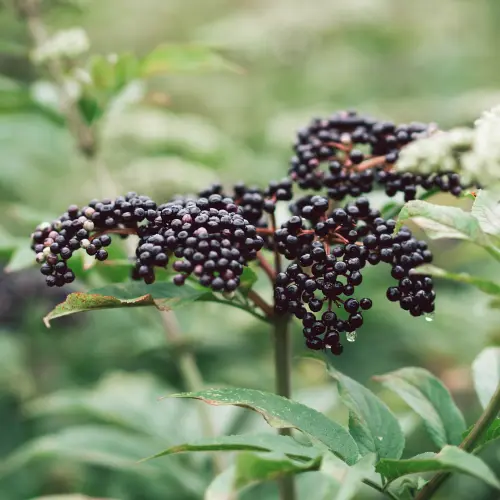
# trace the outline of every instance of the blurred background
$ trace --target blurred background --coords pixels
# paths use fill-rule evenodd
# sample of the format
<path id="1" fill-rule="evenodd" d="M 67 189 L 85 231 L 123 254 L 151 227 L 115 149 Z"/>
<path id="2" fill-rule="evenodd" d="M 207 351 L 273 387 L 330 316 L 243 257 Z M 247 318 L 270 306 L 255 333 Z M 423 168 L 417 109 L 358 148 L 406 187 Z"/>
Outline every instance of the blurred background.
<path id="1" fill-rule="evenodd" d="M 44 0 L 44 18 L 50 32 L 82 26 L 90 39 L 90 55 L 129 52 L 142 57 L 162 42 L 203 43 L 221 52 L 238 70 L 158 75 L 124 87 L 99 122 L 99 154 L 91 166 L 78 152 L 54 105 L 54 89 L 44 74 L 29 62 L 29 35 L 8 0 L 0 3 L 0 251 L 5 267 L 14 247 L 16 259 L 0 278 L 0 500 L 22 500 L 60 494 L 76 494 L 121 500 L 199 500 L 213 477 L 211 457 L 205 454 L 181 455 L 137 465 L 139 459 L 202 434 L 199 403 L 157 398 L 188 388 L 178 363 L 179 342 L 170 342 L 158 312 L 150 308 L 89 313 L 56 320 L 48 330 L 41 319 L 69 290 L 49 290 L 36 269 L 25 269 L 29 233 L 36 224 L 64 212 L 69 203 L 85 204 L 90 198 L 136 190 L 161 202 L 180 192 L 194 192 L 219 179 L 227 185 L 240 180 L 262 185 L 286 175 L 294 131 L 312 118 L 346 107 L 397 121 L 437 121 L 442 128 L 471 124 L 481 111 L 500 103 L 500 65 L 498 61 L 500 3 L 496 0 L 452 0 L 405 2 L 394 0 L 240 0 L 183 1 L 179 0 Z M 472 424 L 481 410 L 470 385 L 470 363 L 485 345 L 500 344 L 499 315 L 476 290 L 440 281 L 434 322 L 411 318 L 384 297 L 390 279 L 386 269 L 366 269 L 362 295 L 372 297 L 375 304 L 357 338 L 334 363 L 339 370 L 377 390 L 400 417 L 407 434 L 407 456 L 434 449 L 417 418 L 402 403 L 369 381 L 370 377 L 409 365 L 426 367 L 443 380 Z M 214 304 L 195 304 L 177 312 L 182 344 L 193 352 L 206 386 L 227 385 L 273 390 L 272 342 L 267 327 L 242 311 L 218 309 Z M 293 385 L 297 399 L 345 423 L 348 416 L 337 400 L 335 386 L 319 363 L 307 357 L 299 327 L 295 324 Z M 498 272 L 491 258 L 465 243 L 442 242 L 433 245 L 437 266 L 491 276 Z M 217 435 L 269 430 L 261 419 L 240 409 L 209 408 Z M 456 475 L 442 490 L 439 498 L 472 499 L 498 498 L 484 483 Z M 73 289 L 87 289 L 127 279 L 127 269 L 100 265 L 90 272 L 82 272 Z M 319 472 L 300 475 L 299 490 L 311 500 L 325 499 Z M 251 490 L 241 498 L 276 499 L 275 485 L 267 483 Z M 500 448 L 490 447 L 485 458 L 494 470 L 500 471 Z M 367 489 L 358 498 L 379 498 Z M 458 203 L 444 196 L 434 200 L 439 203 Z M 264 279 L 257 286 L 270 297 Z M 225 455 L 220 458 L 228 466 L 232 457 Z M 374 203 L 383 200 L 374 192 Z"/>

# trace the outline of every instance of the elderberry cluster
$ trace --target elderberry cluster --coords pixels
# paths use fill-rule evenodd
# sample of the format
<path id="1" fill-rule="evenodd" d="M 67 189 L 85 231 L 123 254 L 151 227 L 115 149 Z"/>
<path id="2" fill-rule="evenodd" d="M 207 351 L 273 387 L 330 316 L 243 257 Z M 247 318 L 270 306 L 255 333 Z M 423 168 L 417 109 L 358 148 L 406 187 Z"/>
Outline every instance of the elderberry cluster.
<path id="1" fill-rule="evenodd" d="M 104 248 L 111 244 L 111 237 L 105 231 L 123 230 L 132 229 L 145 220 L 153 220 L 156 216 L 156 204 L 148 196 L 140 196 L 132 192 L 123 197 L 119 197 L 115 199 L 93 200 L 86 206 L 80 209 L 75 205 L 71 205 L 61 217 L 51 223 L 44 223 L 39 225 L 32 234 L 32 243 L 31 248 L 35 251 L 37 262 L 41 264 L 41 273 L 46 276 L 46 282 L 48 286 L 61 286 L 74 281 L 75 277 L 74 273 L 68 265 L 68 261 L 78 249 L 83 248 L 87 254 L 100 261 L 108 259 L 108 251 Z"/>
<path id="2" fill-rule="evenodd" d="M 435 126 L 418 123 L 398 125 L 387 121 L 377 121 L 369 117 L 360 115 L 353 111 L 335 113 L 328 119 L 315 119 L 305 128 L 300 130 L 293 146 L 295 154 L 291 160 L 289 176 L 301 189 L 325 190 L 331 200 L 342 201 L 348 196 L 355 198 L 371 191 L 375 185 L 383 186 L 387 195 L 392 197 L 399 192 L 404 193 L 405 202 L 415 199 L 418 186 L 426 190 L 436 189 L 459 196 L 463 188 L 458 175 L 451 172 L 427 175 L 401 174 L 395 170 L 401 149 L 414 140 L 430 134 L 435 130 Z M 326 172 L 320 168 L 323 163 L 327 166 Z"/>
<path id="3" fill-rule="evenodd" d="M 257 233 L 256 227 L 252 225 L 242 216 L 242 209 L 235 204 L 232 198 L 224 197 L 219 194 L 212 194 L 207 198 L 171 202 L 158 207 L 158 216 L 154 223 L 139 229 L 140 240 L 136 253 L 137 260 L 132 275 L 134 279 L 143 279 L 147 284 L 155 281 L 154 267 L 166 267 L 171 257 L 178 259 L 173 262 L 172 267 L 178 274 L 174 278 L 174 284 L 182 285 L 188 276 L 193 275 L 198 279 L 200 284 L 216 291 L 232 292 L 238 287 L 244 267 L 250 261 L 255 259 L 258 251 L 263 247 L 264 241 Z"/>
<path id="4" fill-rule="evenodd" d="M 397 222 L 381 218 L 379 210 L 371 209 L 367 198 L 361 198 L 343 207 L 329 211 L 329 200 L 318 195 L 308 198 L 309 204 L 302 202 L 298 214 L 289 219 L 275 234 L 277 250 L 292 261 L 284 273 L 277 275 L 275 290 L 275 308 L 278 313 L 290 313 L 302 320 L 307 346 L 312 349 L 323 349 L 327 347 L 335 354 L 341 354 L 340 332 L 353 332 L 363 324 L 362 311 L 371 309 L 372 301 L 367 298 L 350 298 L 363 280 L 362 271 L 368 264 L 375 265 L 384 261 L 392 266 L 391 275 L 398 280 L 398 285 L 388 289 L 387 296 L 391 301 L 400 301 L 400 307 L 415 316 L 433 312 L 435 295 L 431 277 L 416 274 L 415 268 L 432 260 L 432 255 L 425 242 L 416 240 L 405 226 L 393 235 Z"/>

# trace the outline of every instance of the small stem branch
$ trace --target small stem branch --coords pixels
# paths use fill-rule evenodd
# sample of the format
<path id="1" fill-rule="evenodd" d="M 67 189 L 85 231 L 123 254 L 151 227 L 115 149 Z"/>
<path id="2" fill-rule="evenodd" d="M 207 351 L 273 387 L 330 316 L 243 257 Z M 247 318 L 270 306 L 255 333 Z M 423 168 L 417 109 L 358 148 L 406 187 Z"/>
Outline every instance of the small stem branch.
<path id="1" fill-rule="evenodd" d="M 362 482 L 367 485 L 394 500 L 398 500 L 398 497 L 396 496 L 391 492 L 378 485 L 378 484 L 373 481 L 369 479 L 363 479 Z"/>
<path id="2" fill-rule="evenodd" d="M 276 243 L 275 245 L 274 252 L 275 274 L 275 275 L 281 272 L 282 272 L 281 256 L 279 252 L 278 252 L 276 248 Z M 273 235 L 276 230 L 277 225 L 276 221 L 276 217 L 274 213 L 272 213 L 270 217 L 273 233 Z"/>
<path id="3" fill-rule="evenodd" d="M 267 275 L 273 284 L 276 277 L 276 273 L 271 266 L 262 253 L 263 252 L 257 252 L 257 256 L 259 263 L 260 267 L 262 268 Z"/>
<path id="4" fill-rule="evenodd" d="M 289 321 L 290 319 L 288 315 L 276 316 L 274 323 L 274 344 L 276 379 L 276 394 L 291 399 L 291 362 L 292 358 L 290 332 L 289 331 Z M 296 496 L 295 485 L 293 476 L 286 476 L 279 481 L 280 496 L 280 500 L 295 500 Z M 291 428 L 284 429 L 278 429 L 281 435 L 291 436 Z"/>
<path id="5" fill-rule="evenodd" d="M 92 241 L 96 238 L 101 236 L 105 234 L 110 234 L 131 235 L 136 235 L 137 233 L 137 229 L 135 228 L 119 228 L 115 229 L 108 229 L 96 232 L 88 239 Z"/>
<path id="6" fill-rule="evenodd" d="M 500 384 L 499 384 L 492 398 L 479 419 L 475 424 L 471 431 L 462 442 L 459 447 L 467 452 L 472 452 L 476 445 L 500 412 Z M 449 478 L 451 474 L 447 472 L 442 472 L 435 475 L 422 489 L 414 500 L 426 500 L 430 499 L 443 483 Z"/>
<path id="7" fill-rule="evenodd" d="M 185 384 L 188 391 L 195 392 L 203 389 L 204 385 L 202 376 L 193 353 L 188 351 L 185 346 L 181 346 L 177 355 L 177 361 L 178 367 Z M 174 345 L 178 345 L 182 339 L 178 322 L 174 313 L 170 311 L 162 311 L 160 313 L 166 336 L 168 342 Z M 206 405 L 198 405 L 199 414 L 204 436 L 209 437 L 215 437 L 215 431 L 211 416 Z M 219 454 L 213 453 L 212 458 L 214 473 L 219 474 L 224 470 L 224 465 Z"/>
<path id="8" fill-rule="evenodd" d="M 269 304 L 254 290 L 250 288 L 247 295 L 250 300 L 265 313 L 265 315 L 269 318 L 273 317 L 274 313 L 273 307 Z"/>
<path id="9" fill-rule="evenodd" d="M 66 119 L 68 127 L 76 142 L 79 150 L 82 154 L 88 158 L 94 158 L 96 151 L 96 138 L 93 130 L 85 122 L 73 99 L 66 89 L 65 72 L 60 60 L 56 59 L 51 59 L 45 64 L 46 69 L 53 81 L 57 84 L 58 88 L 60 104 Z M 32 41 L 35 48 L 43 46 L 49 38 L 47 30 L 41 16 L 40 9 L 41 4 L 40 0 L 17 0 L 15 4 L 20 14 L 25 20 Z"/>

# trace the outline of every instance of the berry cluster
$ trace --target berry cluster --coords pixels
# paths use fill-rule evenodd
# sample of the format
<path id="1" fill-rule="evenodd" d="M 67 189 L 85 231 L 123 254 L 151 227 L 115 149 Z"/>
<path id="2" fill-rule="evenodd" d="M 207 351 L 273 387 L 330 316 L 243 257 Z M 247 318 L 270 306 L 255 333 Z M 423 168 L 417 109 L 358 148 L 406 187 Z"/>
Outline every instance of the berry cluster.
<path id="1" fill-rule="evenodd" d="M 431 278 L 416 274 L 415 268 L 424 263 L 433 260 L 425 242 L 416 240 L 405 226 L 393 235 L 397 223 L 393 220 L 383 220 L 379 211 L 371 208 L 367 199 L 362 198 L 330 212 L 328 199 L 320 196 L 311 196 L 308 204 L 302 203 L 299 215 L 292 216 L 275 234 L 277 250 L 290 260 L 294 260 L 285 271 L 277 276 L 275 290 L 275 308 L 278 313 L 291 313 L 302 320 L 307 346 L 315 350 L 329 347 L 334 354 L 341 354 L 340 332 L 353 332 L 363 324 L 362 310 L 371 309 L 372 301 L 367 298 L 350 298 L 363 280 L 362 270 L 369 262 L 372 266 L 384 261 L 392 266 L 391 274 L 398 282 L 398 286 L 389 288 L 386 296 L 392 301 L 400 301 L 400 306 L 415 316 L 433 312 L 435 295 Z M 333 308 L 342 308 L 346 314 L 344 318 Z"/>
<path id="2" fill-rule="evenodd" d="M 152 224 L 139 228 L 140 241 L 136 251 L 137 260 L 132 276 L 136 279 L 143 279 L 147 284 L 155 281 L 154 267 L 166 267 L 171 255 L 178 259 L 171 265 L 178 274 L 174 278 L 174 284 L 183 285 L 186 278 L 192 274 L 197 277 L 201 284 L 215 291 L 234 291 L 237 287 L 244 267 L 250 261 L 256 258 L 257 252 L 264 246 L 264 241 L 257 233 L 256 228 L 243 217 L 241 208 L 237 206 L 231 198 L 225 198 L 218 194 L 212 194 L 207 198 L 171 202 L 158 207 L 158 216 Z"/>
<path id="3" fill-rule="evenodd" d="M 101 262 L 109 256 L 105 249 L 111 242 L 110 231 L 121 235 L 136 234 L 140 237 L 136 252 L 136 262 L 132 272 L 132 279 L 143 279 L 148 285 L 155 281 L 155 267 L 165 268 L 173 257 L 177 259 L 171 266 L 178 273 L 174 278 L 174 283 L 181 286 L 192 273 L 201 283 L 215 291 L 233 291 L 237 288 L 244 266 L 257 257 L 257 253 L 264 245 L 264 239 L 257 234 L 257 229 L 246 220 L 242 214 L 245 210 L 234 203 L 233 199 L 216 194 L 194 200 L 181 199 L 159 206 L 147 197 L 131 193 L 115 200 L 93 201 L 81 209 L 73 205 L 56 221 L 39 225 L 32 235 L 32 247 L 49 286 L 62 286 L 73 281 L 75 277 L 67 262 L 76 250 L 81 248 Z"/>
<path id="4" fill-rule="evenodd" d="M 125 233 L 129 230 L 133 231 L 139 224 L 146 220 L 152 221 L 156 216 L 156 205 L 148 196 L 140 196 L 135 193 L 129 193 L 124 197 L 119 197 L 113 201 L 109 199 L 100 200 L 93 200 L 86 206 L 80 209 L 75 205 L 71 205 L 61 217 L 51 223 L 43 223 L 38 226 L 32 235 L 32 243 L 31 248 L 35 251 L 37 262 L 41 264 L 41 273 L 46 276 L 46 282 L 48 286 L 61 286 L 74 281 L 75 275 L 68 265 L 68 261 L 76 250 L 83 248 L 87 254 L 100 261 L 107 260 L 108 254 L 105 248 L 111 244 L 111 238 L 107 232 L 119 231 Z"/>
<path id="5" fill-rule="evenodd" d="M 342 201 L 348 196 L 356 198 L 371 191 L 376 184 L 384 186 L 387 196 L 393 196 L 399 192 L 404 192 L 405 202 L 415 198 L 418 185 L 427 190 L 436 189 L 458 196 L 462 191 L 459 175 L 448 172 L 424 176 L 407 173 L 401 174 L 396 171 L 395 166 L 401 149 L 411 142 L 421 137 L 427 136 L 436 130 L 433 126 L 417 123 L 406 125 L 396 125 L 392 122 L 380 121 L 352 112 L 339 112 L 326 119 L 314 119 L 309 126 L 299 131 L 294 146 L 295 156 L 291 159 L 290 178 L 302 189 L 325 190 L 331 200 Z M 320 169 L 321 164 L 326 164 L 327 172 Z"/>

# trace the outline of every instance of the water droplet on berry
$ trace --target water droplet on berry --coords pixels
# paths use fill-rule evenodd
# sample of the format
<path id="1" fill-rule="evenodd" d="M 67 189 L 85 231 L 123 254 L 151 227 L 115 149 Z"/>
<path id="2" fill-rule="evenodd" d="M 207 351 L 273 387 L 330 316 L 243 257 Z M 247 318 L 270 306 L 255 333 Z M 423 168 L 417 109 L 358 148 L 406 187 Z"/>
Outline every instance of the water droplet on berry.
<path id="1" fill-rule="evenodd" d="M 434 313 L 429 313 L 431 314 L 425 314 L 425 319 L 427 322 L 431 322 L 434 321 Z"/>
<path id="2" fill-rule="evenodd" d="M 346 333 L 346 338 L 348 342 L 355 342 L 357 337 L 357 332 L 355 331 L 351 331 Z"/>

